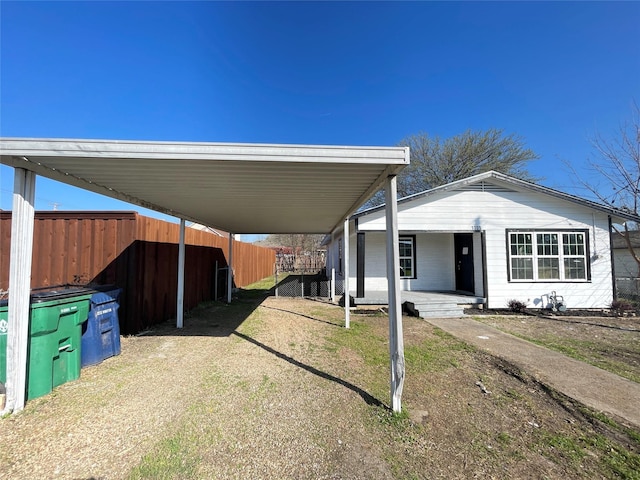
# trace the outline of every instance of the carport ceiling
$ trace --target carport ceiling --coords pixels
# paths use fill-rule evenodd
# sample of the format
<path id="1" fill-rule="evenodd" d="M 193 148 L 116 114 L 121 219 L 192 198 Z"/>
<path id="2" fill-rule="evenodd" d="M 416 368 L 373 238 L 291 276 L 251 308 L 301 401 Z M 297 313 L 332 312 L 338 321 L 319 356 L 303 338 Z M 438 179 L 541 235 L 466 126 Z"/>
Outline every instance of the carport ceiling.
<path id="1" fill-rule="evenodd" d="M 409 163 L 409 150 L 404 147 L 364 147 L 129 141 L 15 138 L 2 138 L 0 142 L 1 162 L 6 165 L 31 170 L 36 174 L 147 208 L 234 233 L 329 233 L 380 188 L 387 177 L 397 173 Z"/>

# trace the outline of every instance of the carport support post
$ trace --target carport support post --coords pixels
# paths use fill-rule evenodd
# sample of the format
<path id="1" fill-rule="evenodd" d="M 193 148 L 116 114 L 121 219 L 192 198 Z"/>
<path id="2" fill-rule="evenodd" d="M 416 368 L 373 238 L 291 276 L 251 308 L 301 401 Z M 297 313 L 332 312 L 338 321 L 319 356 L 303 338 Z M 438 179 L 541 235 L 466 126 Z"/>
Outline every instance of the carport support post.
<path id="1" fill-rule="evenodd" d="M 344 242 L 344 282 L 345 316 L 345 328 L 350 328 L 350 305 L 349 282 L 349 219 L 347 218 L 344 222 L 343 234 Z"/>
<path id="2" fill-rule="evenodd" d="M 393 412 L 401 412 L 401 399 L 405 374 L 404 351 L 401 304 L 400 280 L 399 243 L 398 233 L 397 188 L 396 175 L 387 177 L 385 189 L 386 203 L 385 211 L 386 221 L 386 245 L 389 317 L 389 324 L 391 376 L 391 403 Z"/>
<path id="3" fill-rule="evenodd" d="M 233 275 L 232 271 L 233 271 L 232 267 L 233 257 L 233 246 L 234 234 L 229 233 L 229 245 L 228 252 L 229 250 L 228 269 L 227 274 L 228 278 L 227 285 L 228 283 L 227 296 L 227 303 L 231 303 L 232 295 Z"/>
<path id="4" fill-rule="evenodd" d="M 180 221 L 179 240 L 178 269 L 177 304 L 177 328 L 183 328 L 184 308 L 184 277 L 185 255 L 185 220 L 181 218 Z"/>
<path id="5" fill-rule="evenodd" d="M 18 412 L 24 408 L 26 397 L 27 355 L 30 307 L 31 275 L 34 222 L 35 173 L 21 168 L 15 168 L 10 257 L 6 366 L 6 412 Z"/>

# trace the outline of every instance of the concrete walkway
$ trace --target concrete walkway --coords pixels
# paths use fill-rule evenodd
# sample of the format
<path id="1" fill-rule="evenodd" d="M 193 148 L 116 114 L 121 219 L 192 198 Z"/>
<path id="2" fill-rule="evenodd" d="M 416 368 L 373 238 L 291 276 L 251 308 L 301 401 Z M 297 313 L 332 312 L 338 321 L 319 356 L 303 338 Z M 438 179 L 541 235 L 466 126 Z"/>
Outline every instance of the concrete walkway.
<path id="1" fill-rule="evenodd" d="M 469 318 L 424 318 L 428 322 L 457 337 L 515 365 L 550 387 L 598 411 L 613 414 L 624 419 L 637 428 L 640 428 L 640 384 L 631 381 L 614 374 L 521 339 Z"/>

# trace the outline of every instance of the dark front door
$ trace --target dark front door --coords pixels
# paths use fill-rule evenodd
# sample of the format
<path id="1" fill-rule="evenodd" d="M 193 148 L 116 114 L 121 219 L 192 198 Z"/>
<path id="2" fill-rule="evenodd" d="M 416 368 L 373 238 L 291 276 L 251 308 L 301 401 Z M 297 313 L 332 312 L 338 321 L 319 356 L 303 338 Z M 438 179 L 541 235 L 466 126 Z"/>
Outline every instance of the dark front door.
<path id="1" fill-rule="evenodd" d="M 473 241 L 473 235 L 465 233 L 463 234 L 454 234 L 456 281 L 456 290 L 473 293 L 475 292 L 474 283 Z"/>

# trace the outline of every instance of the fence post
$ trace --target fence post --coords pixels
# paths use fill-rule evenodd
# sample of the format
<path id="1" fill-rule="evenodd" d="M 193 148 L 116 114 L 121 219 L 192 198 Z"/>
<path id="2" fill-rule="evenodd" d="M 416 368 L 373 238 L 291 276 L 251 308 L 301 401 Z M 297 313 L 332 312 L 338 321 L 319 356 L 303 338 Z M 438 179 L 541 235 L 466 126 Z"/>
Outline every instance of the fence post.
<path id="1" fill-rule="evenodd" d="M 275 297 L 278 298 L 278 265 L 276 262 L 275 269 Z"/>
<path id="2" fill-rule="evenodd" d="M 304 298 L 304 268 L 302 269 L 301 282 L 301 298 Z"/>
<path id="3" fill-rule="evenodd" d="M 218 262 L 216 259 L 215 263 L 215 267 L 214 286 L 214 296 L 213 300 L 217 302 L 218 296 L 218 277 L 219 273 L 218 266 Z"/>

